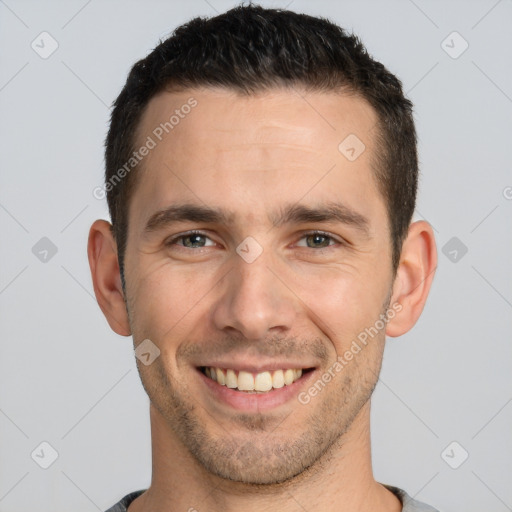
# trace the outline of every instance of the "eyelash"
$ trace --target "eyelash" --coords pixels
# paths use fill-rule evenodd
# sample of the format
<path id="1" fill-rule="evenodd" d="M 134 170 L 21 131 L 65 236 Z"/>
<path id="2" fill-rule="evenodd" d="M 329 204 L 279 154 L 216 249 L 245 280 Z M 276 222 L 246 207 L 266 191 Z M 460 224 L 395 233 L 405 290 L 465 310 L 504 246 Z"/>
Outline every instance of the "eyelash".
<path id="1" fill-rule="evenodd" d="M 198 235 L 202 236 L 211 240 L 209 236 L 205 233 L 197 230 L 193 230 L 188 232 L 175 236 L 165 242 L 165 246 L 171 246 L 176 244 L 176 242 L 183 239 L 193 235 Z M 304 232 L 299 240 L 301 240 L 309 236 L 319 235 L 328 238 L 337 244 L 343 246 L 347 244 L 343 241 L 338 239 L 329 233 L 322 231 L 316 230 Z M 329 245 L 326 247 L 317 247 L 319 248 L 303 247 L 308 249 L 313 249 L 318 252 L 327 250 L 335 247 L 335 245 Z M 207 248 L 205 247 L 191 248 L 181 245 L 182 248 L 187 249 L 192 249 L 196 251 Z"/>

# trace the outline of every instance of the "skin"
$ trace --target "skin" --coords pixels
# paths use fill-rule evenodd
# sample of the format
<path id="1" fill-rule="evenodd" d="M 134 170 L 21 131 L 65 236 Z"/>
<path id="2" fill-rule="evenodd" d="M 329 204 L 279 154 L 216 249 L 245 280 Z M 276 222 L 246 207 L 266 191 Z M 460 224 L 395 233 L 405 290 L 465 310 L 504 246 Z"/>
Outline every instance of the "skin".
<path id="1" fill-rule="evenodd" d="M 438 260 L 432 227 L 422 220 L 411 224 L 396 275 L 392 273 L 390 231 L 384 200 L 378 190 L 371 170 L 377 115 L 365 101 L 354 96 L 280 89 L 248 97 L 213 88 L 160 93 L 151 100 L 140 123 L 140 143 L 192 96 L 198 104 L 143 160 L 144 173 L 130 203 L 128 240 L 125 258 L 126 298 L 121 287 L 116 245 L 108 222 L 98 219 L 90 229 L 88 251 L 95 293 L 100 306 L 113 330 L 123 336 L 133 336 L 135 347 L 147 337 L 160 349 L 160 356 L 147 366 L 137 361 L 143 384 L 150 398 L 153 468 L 151 488 L 129 506 L 129 512 L 170 510 L 247 511 L 400 511 L 400 501 L 372 477 L 370 441 L 370 396 L 377 381 L 386 337 L 401 335 L 413 327 L 424 307 Z M 356 356 L 306 405 L 295 397 L 267 411 L 255 406 L 242 412 L 215 398 L 196 366 L 219 360 L 236 364 L 293 361 L 292 367 L 314 368 L 305 387 L 298 384 L 296 395 L 322 377 L 365 328 L 370 328 L 393 304 L 401 308 Z M 328 221 L 274 225 L 268 216 L 289 204 L 319 207 L 330 202 L 341 202 L 368 219 L 367 234 L 347 223 Z M 144 234 L 144 226 L 154 212 L 180 202 L 225 209 L 235 214 L 231 223 L 184 221 Z M 337 148 L 349 134 L 355 134 L 367 147 L 352 163 Z M 249 264 L 235 250 L 250 235 L 263 251 Z M 200 230 L 205 237 L 170 240 L 192 229 Z M 328 238 L 306 236 L 313 229 L 328 233 Z"/>

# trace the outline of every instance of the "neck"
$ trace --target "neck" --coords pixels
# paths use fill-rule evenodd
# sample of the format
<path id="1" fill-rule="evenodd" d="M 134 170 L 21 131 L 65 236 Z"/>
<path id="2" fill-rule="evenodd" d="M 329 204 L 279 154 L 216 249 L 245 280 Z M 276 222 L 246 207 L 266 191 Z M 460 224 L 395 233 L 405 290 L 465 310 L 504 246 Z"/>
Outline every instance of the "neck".
<path id="1" fill-rule="evenodd" d="M 283 512 L 303 510 L 332 512 L 359 512 L 374 511 L 397 512 L 402 509 L 398 498 L 374 480 L 371 465 L 370 435 L 369 430 L 370 401 L 362 409 L 349 430 L 308 470 L 286 482 L 274 485 L 255 485 L 229 481 L 208 472 L 197 462 L 169 429 L 159 412 L 151 405 L 151 418 L 153 469 L 151 486 L 144 494 L 135 500 L 129 508 L 129 512 L 191 511 L 232 512 L 242 510 L 249 512 L 267 510 L 278 510 Z"/>

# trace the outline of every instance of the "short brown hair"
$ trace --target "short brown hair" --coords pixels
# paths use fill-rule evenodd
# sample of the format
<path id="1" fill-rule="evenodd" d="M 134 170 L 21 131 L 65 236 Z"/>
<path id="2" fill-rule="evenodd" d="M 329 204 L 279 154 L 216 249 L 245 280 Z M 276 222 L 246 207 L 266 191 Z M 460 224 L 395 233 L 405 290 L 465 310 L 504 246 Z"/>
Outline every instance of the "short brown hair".
<path id="1" fill-rule="evenodd" d="M 391 234 L 393 272 L 397 270 L 402 246 L 415 209 L 418 176 L 417 143 L 411 103 L 403 94 L 401 82 L 382 65 L 370 56 L 359 39 L 328 20 L 284 10 L 263 8 L 255 5 L 242 5 L 209 19 L 197 17 L 177 28 L 169 38 L 162 42 L 146 57 L 134 65 L 120 94 L 114 103 L 105 151 L 106 168 L 105 179 L 108 184 L 132 156 L 135 149 L 137 129 L 143 112 L 151 98 L 168 86 L 183 88 L 218 86 L 247 95 L 274 88 L 301 86 L 307 90 L 323 92 L 346 90 L 363 98 L 375 109 L 378 119 L 374 173 L 378 187 L 386 202 Z M 115 186 L 107 188 L 107 199 L 117 246 L 121 276 L 124 288 L 124 255 L 127 243 L 129 202 L 136 184 L 136 168 Z"/>

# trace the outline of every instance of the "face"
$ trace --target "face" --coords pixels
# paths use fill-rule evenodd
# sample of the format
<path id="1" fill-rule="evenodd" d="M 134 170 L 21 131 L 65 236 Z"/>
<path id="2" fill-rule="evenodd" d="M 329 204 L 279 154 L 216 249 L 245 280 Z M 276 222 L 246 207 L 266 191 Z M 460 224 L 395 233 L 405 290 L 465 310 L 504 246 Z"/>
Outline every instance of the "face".
<path id="1" fill-rule="evenodd" d="M 371 164 L 375 151 L 376 113 L 360 98 L 329 93 L 308 93 L 282 89 L 246 98 L 223 90 L 200 89 L 161 93 L 150 101 L 139 128 L 140 146 L 151 138 L 155 144 L 141 163 L 144 170 L 130 203 L 128 239 L 125 260 L 127 306 L 135 345 L 148 338 L 161 352 L 149 366 L 138 362 L 142 382 L 164 427 L 205 470 L 229 480 L 257 483 L 283 482 L 312 467 L 350 432 L 366 405 L 378 378 L 385 337 L 381 315 L 386 315 L 393 283 L 390 234 L 385 204 L 375 184 Z M 175 114 L 175 118 L 167 133 L 161 126 Z M 362 343 L 361 333 L 379 331 Z M 338 146 L 352 133 L 351 144 Z"/>

